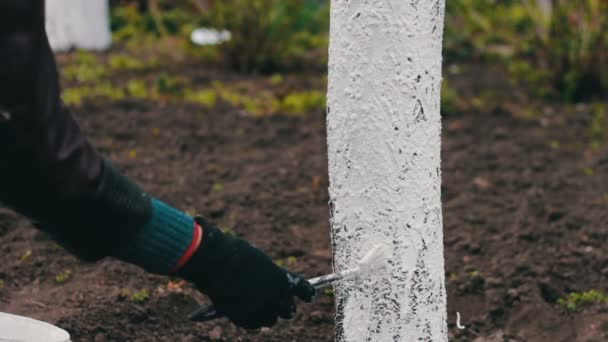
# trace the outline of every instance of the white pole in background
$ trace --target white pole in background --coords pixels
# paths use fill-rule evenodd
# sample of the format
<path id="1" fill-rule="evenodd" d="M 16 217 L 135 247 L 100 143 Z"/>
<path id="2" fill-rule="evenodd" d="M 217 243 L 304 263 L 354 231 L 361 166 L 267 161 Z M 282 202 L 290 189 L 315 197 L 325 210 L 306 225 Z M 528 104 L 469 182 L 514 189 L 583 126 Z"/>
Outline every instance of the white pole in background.
<path id="1" fill-rule="evenodd" d="M 73 48 L 77 48 L 91 50 L 102 50 L 108 48 L 111 43 L 111 36 L 109 24 L 109 5 L 108 0 L 46 0 L 46 27 L 51 47 L 56 51 L 64 51 Z"/>
<path id="2" fill-rule="evenodd" d="M 444 0 L 388 0 L 382 1 L 332 0 L 329 59 L 328 117 L 327 121 L 332 231 L 335 270 L 351 268 L 374 245 L 382 241 L 393 246 L 388 270 L 374 273 L 368 280 L 341 284 L 336 287 L 337 313 L 337 341 L 425 341 L 436 342 L 447 341 L 446 301 L 444 272 L 440 174 L 440 96 Z"/>

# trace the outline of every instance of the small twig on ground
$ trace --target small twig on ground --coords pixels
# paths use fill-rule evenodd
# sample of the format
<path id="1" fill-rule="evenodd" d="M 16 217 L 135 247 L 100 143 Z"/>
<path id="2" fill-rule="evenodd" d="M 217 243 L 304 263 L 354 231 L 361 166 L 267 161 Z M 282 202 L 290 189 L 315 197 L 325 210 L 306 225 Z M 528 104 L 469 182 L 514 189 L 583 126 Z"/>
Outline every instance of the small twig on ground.
<path id="1" fill-rule="evenodd" d="M 28 300 L 28 302 L 29 304 L 37 306 L 42 308 L 46 308 L 49 307 L 45 304 L 41 302 L 34 300 Z"/>

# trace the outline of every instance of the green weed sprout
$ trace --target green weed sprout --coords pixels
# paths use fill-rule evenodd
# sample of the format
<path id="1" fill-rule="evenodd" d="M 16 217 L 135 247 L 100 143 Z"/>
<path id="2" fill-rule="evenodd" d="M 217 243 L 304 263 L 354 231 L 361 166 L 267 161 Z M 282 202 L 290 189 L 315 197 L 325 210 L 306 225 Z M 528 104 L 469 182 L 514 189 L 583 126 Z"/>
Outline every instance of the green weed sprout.
<path id="1" fill-rule="evenodd" d="M 72 272 L 69 270 L 64 270 L 64 271 L 60 273 L 55 276 L 55 282 L 58 284 L 62 284 L 69 280 L 71 278 Z"/>
<path id="2" fill-rule="evenodd" d="M 580 293 L 574 292 L 570 293 L 566 298 L 561 298 L 557 300 L 557 304 L 570 311 L 578 311 L 581 307 L 596 304 L 608 304 L 608 295 L 600 291 L 596 290 L 591 290 L 584 292 Z"/>
<path id="3" fill-rule="evenodd" d="M 141 290 L 136 292 L 131 296 L 131 300 L 136 303 L 142 303 L 147 301 L 150 297 L 148 290 L 144 289 Z"/>

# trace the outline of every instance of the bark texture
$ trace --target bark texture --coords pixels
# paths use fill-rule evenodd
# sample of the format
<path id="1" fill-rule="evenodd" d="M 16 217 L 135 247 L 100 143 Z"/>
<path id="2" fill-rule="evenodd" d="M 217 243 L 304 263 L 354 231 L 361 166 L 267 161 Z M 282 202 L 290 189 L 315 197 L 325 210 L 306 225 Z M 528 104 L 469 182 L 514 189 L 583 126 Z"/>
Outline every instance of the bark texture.
<path id="1" fill-rule="evenodd" d="M 362 1 L 332 0 L 327 126 L 334 266 L 336 270 L 351 268 L 376 243 L 386 243 L 393 247 L 387 270 L 376 272 L 365 280 L 340 284 L 335 290 L 337 298 L 337 341 L 447 341 L 446 302 L 444 272 L 441 198 L 440 149 L 441 120 L 440 111 L 441 56 L 444 10 L 444 0 L 406 0 Z"/>

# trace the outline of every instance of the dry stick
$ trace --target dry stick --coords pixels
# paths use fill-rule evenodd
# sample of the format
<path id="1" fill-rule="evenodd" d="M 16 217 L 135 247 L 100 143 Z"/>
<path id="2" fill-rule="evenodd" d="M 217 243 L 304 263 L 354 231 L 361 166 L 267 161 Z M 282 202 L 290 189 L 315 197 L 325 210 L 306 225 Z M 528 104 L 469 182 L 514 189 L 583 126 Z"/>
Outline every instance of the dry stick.
<path id="1" fill-rule="evenodd" d="M 157 0 L 148 0 L 148 7 L 161 36 L 164 37 L 168 35 L 166 28 L 162 22 L 162 17 L 160 9 Z"/>
<path id="2" fill-rule="evenodd" d="M 34 300 L 28 300 L 28 303 L 42 308 L 46 308 L 49 307 L 45 304 L 41 302 Z"/>
<path id="3" fill-rule="evenodd" d="M 191 0 L 191 2 L 198 12 L 203 13 L 207 12 L 210 8 L 210 1 L 208 0 Z"/>

